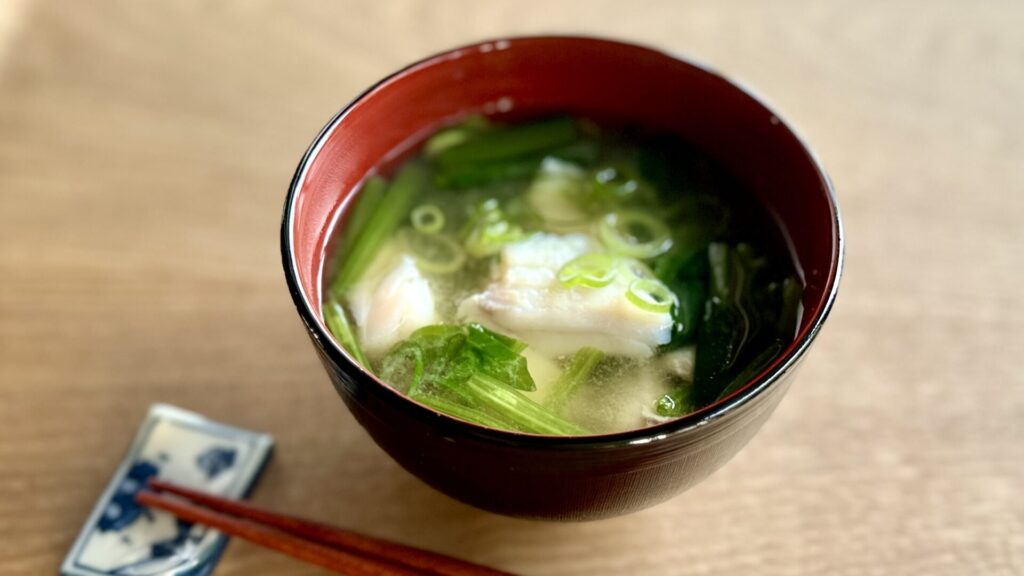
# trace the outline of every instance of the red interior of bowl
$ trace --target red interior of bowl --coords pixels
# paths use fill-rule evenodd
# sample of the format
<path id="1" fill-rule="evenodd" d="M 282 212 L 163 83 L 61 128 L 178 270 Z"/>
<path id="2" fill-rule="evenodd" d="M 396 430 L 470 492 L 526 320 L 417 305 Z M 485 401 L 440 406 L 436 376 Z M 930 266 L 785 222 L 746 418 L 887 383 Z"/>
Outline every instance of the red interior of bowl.
<path id="1" fill-rule="evenodd" d="M 662 131 L 673 131 L 708 151 L 750 187 L 778 217 L 790 240 L 805 281 L 804 310 L 797 342 L 819 321 L 826 308 L 839 268 L 839 222 L 826 177 L 800 140 L 769 109 L 740 88 L 711 71 L 651 49 L 610 41 L 584 38 L 540 37 L 487 42 L 435 56 L 393 75 L 364 94 L 335 120 L 313 150 L 299 179 L 291 213 L 292 255 L 298 281 L 314 316 L 320 317 L 320 275 L 334 218 L 368 174 L 389 164 L 438 126 L 460 116 L 478 111 L 535 114 L 558 111 L 626 121 Z"/>

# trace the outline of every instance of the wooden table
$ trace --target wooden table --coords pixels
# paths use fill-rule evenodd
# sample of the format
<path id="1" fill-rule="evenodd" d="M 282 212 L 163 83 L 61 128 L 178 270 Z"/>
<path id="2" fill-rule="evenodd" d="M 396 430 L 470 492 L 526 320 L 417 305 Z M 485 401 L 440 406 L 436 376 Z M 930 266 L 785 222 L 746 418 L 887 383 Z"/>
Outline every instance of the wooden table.
<path id="1" fill-rule="evenodd" d="M 1017 2 L 718 2 L 699 7 L 676 3 L 432 2 L 249 2 L 115 3 L 5 0 L 0 7 L 0 574 L 53 574 L 151 402 L 168 402 L 277 436 L 278 451 L 253 499 L 261 504 L 528 574 L 1007 575 L 1024 573 L 1024 309 L 1019 288 L 1024 280 L 1024 33 L 1024 4 Z M 613 35 L 691 54 L 756 87 L 797 125 L 819 153 L 837 185 L 849 238 L 846 273 L 837 307 L 790 394 L 761 434 L 726 468 L 676 500 L 631 516 L 587 524 L 543 524 L 496 517 L 453 501 L 420 483 L 385 456 L 353 421 L 323 375 L 286 292 L 279 262 L 278 229 L 285 189 L 301 153 L 324 122 L 343 104 L 382 75 L 427 53 L 483 37 L 552 31 Z M 316 574 L 320 571 L 242 542 L 233 543 L 218 575 Z"/>

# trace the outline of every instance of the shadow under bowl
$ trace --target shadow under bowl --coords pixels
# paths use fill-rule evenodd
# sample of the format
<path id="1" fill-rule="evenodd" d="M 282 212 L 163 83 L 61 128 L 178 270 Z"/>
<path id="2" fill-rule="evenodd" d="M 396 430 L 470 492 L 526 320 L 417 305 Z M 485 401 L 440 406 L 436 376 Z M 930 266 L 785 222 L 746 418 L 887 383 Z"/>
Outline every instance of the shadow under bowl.
<path id="1" fill-rule="evenodd" d="M 283 263 L 290 293 L 330 378 L 352 414 L 378 444 L 401 465 L 433 487 L 471 505 L 502 514 L 539 519 L 586 520 L 625 514 L 659 503 L 700 482 L 736 454 L 761 427 L 788 389 L 795 371 L 826 318 L 836 295 L 842 264 L 842 228 L 831 183 L 811 151 L 782 119 L 749 91 L 705 67 L 653 49 L 609 40 L 579 37 L 527 37 L 490 41 L 459 48 L 425 59 L 387 77 L 354 100 L 329 122 L 303 157 L 288 191 L 281 234 Z M 613 434 L 572 437 L 538 436 L 486 428 L 446 416 L 405 397 L 364 370 L 333 340 L 321 315 L 321 274 L 337 219 L 369 173 L 390 168 L 434 130 L 459 117 L 478 112 L 530 116 L 558 111 L 611 119 L 678 134 L 713 156 L 764 203 L 781 225 L 805 284 L 798 336 L 779 358 L 734 394 L 685 417 L 656 426 Z"/>

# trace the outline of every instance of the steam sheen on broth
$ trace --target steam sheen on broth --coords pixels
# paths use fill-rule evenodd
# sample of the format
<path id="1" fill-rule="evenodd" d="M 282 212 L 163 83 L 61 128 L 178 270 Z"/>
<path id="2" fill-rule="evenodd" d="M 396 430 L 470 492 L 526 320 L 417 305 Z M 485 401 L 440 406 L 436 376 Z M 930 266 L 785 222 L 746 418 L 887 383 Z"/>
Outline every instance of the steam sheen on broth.
<path id="1" fill-rule="evenodd" d="M 581 118 L 559 117 L 506 125 L 474 115 L 435 134 L 387 180 L 376 175 L 365 182 L 334 241 L 335 258 L 325 274 L 324 320 L 340 344 L 367 369 L 414 400 L 455 417 L 486 426 L 527 433 L 562 435 L 607 433 L 638 428 L 679 417 L 729 395 L 760 372 L 794 339 L 802 289 L 775 223 L 754 198 L 709 157 L 676 137 L 601 126 Z"/>

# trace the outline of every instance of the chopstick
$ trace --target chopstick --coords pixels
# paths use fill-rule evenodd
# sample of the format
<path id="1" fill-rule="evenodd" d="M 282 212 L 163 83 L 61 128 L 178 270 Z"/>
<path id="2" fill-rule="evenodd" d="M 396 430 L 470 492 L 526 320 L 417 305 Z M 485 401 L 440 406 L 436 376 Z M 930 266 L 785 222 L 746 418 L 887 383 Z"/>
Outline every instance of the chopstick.
<path id="1" fill-rule="evenodd" d="M 381 576 L 390 575 L 411 576 L 425 574 L 398 565 L 381 562 L 321 545 L 257 523 L 241 520 L 188 503 L 147 491 L 139 491 L 136 495 L 136 501 L 145 506 L 160 508 L 172 513 L 181 519 L 203 524 L 231 535 L 240 537 L 258 545 L 266 547 L 336 572 L 356 576 Z"/>
<path id="2" fill-rule="evenodd" d="M 411 576 L 422 575 L 445 576 L 512 576 L 507 573 L 440 554 L 359 534 L 324 524 L 275 513 L 246 503 L 214 496 L 151 478 L 147 490 L 139 490 L 135 500 L 142 505 L 163 509 L 185 520 L 197 522 L 310 563 L 351 576 Z"/>

